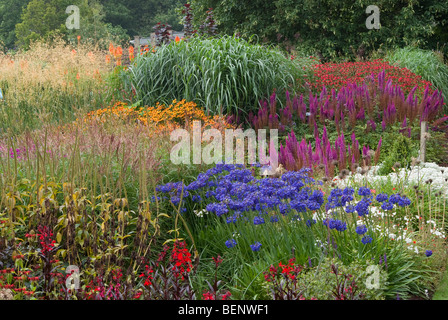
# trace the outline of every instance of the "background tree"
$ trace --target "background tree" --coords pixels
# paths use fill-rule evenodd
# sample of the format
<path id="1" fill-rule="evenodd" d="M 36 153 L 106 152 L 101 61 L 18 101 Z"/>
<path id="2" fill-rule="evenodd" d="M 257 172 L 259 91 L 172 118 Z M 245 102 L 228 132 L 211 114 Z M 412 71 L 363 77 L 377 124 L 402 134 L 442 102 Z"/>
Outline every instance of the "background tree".
<path id="1" fill-rule="evenodd" d="M 362 56 L 382 47 L 389 48 L 396 46 L 415 45 L 425 49 L 435 49 L 444 45 L 448 36 L 448 31 L 446 27 L 448 14 L 448 1 L 441 2 L 437 0 L 413 0 L 409 1 L 379 0 L 374 3 L 368 0 L 295 0 L 256 0 L 246 1 L 228 0 L 224 1 L 216 0 L 192 0 L 192 6 L 196 16 L 203 14 L 207 8 L 212 7 L 218 24 L 218 30 L 227 34 L 239 33 L 246 38 L 254 34 L 258 35 L 264 41 L 286 45 L 292 45 L 307 53 L 314 54 L 319 54 L 327 58 L 335 58 L 339 56 Z M 378 5 L 380 12 L 381 29 L 367 29 L 365 23 L 367 16 L 365 9 L 372 4 Z M 448 47 L 444 46 L 444 52 L 448 54 Z"/>
<path id="2" fill-rule="evenodd" d="M 13 48 L 14 44 L 16 40 L 15 30 L 15 26 L 19 23 L 23 7 L 24 7 L 28 4 L 30 0 L 0 0 L 0 40 L 6 48 Z"/>
<path id="3" fill-rule="evenodd" d="M 67 30 L 65 23 L 67 16 L 65 12 L 67 6 L 73 3 L 69 0 L 31 0 L 23 10 L 21 16 L 21 22 L 16 25 L 15 31 L 17 39 L 16 44 L 22 47 L 28 47 L 31 41 L 41 39 L 49 40 L 53 36 L 59 34 L 64 34 Z"/>

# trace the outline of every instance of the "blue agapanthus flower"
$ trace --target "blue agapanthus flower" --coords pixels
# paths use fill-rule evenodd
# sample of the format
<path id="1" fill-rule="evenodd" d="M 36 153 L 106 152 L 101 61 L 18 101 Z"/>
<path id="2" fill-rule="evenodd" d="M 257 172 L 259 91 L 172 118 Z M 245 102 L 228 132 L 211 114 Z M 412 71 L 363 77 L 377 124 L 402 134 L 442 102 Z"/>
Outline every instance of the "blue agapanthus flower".
<path id="1" fill-rule="evenodd" d="M 382 193 L 380 195 L 379 193 L 376 197 L 376 200 L 379 202 L 383 202 L 388 200 L 388 198 L 389 198 L 387 194 L 383 193 Z"/>
<path id="2" fill-rule="evenodd" d="M 235 240 L 234 239 L 230 239 L 226 241 L 225 244 L 227 248 L 231 248 L 236 246 L 237 244 Z"/>
<path id="3" fill-rule="evenodd" d="M 265 222 L 265 220 L 260 216 L 255 216 L 253 220 L 254 225 L 258 225 L 266 223 Z"/>
<path id="4" fill-rule="evenodd" d="M 261 243 L 257 241 L 258 242 L 253 243 L 255 244 L 250 245 L 251 250 L 254 251 L 259 251 L 262 245 Z"/>
<path id="5" fill-rule="evenodd" d="M 309 227 L 313 226 L 312 225 L 317 223 L 315 219 L 310 219 L 312 220 L 308 219 L 306 222 L 306 225 Z"/>
<path id="6" fill-rule="evenodd" d="M 369 208 L 370 202 L 371 204 L 370 198 L 365 197 L 359 201 L 356 205 L 355 208 L 359 216 L 363 216 L 369 214 Z"/>
<path id="7" fill-rule="evenodd" d="M 387 201 L 385 202 L 383 202 L 381 206 L 382 209 L 388 211 L 388 210 L 392 210 L 393 208 L 393 204 L 391 202 Z"/>
<path id="8" fill-rule="evenodd" d="M 365 187 L 360 187 L 358 191 L 358 195 L 366 197 L 371 195 L 371 192 L 369 188 Z"/>
<path id="9" fill-rule="evenodd" d="M 400 197 L 400 199 L 398 201 L 398 205 L 402 207 L 405 207 L 410 205 L 411 204 L 411 200 L 406 197 Z"/>
<path id="10" fill-rule="evenodd" d="M 355 210 L 355 206 L 351 205 L 347 205 L 345 208 L 345 211 L 348 213 L 353 213 Z"/>
<path id="11" fill-rule="evenodd" d="M 367 227 L 364 225 L 360 225 L 356 227 L 356 233 L 360 235 L 362 235 L 366 233 L 367 231 Z"/>
<path id="12" fill-rule="evenodd" d="M 347 223 L 340 220 L 334 219 L 324 219 L 323 224 L 323 225 L 327 226 L 331 229 L 336 229 L 336 230 L 341 232 L 346 230 L 347 228 Z"/>
<path id="13" fill-rule="evenodd" d="M 361 240 L 362 243 L 365 244 L 371 243 L 373 239 L 372 238 L 370 235 L 365 235 Z"/>
<path id="14" fill-rule="evenodd" d="M 222 203 L 210 203 L 206 206 L 206 210 L 212 213 L 214 213 L 218 216 L 220 216 L 227 213 L 228 211 L 228 209 L 226 205 Z"/>
<path id="15" fill-rule="evenodd" d="M 389 201 L 390 202 L 393 204 L 397 204 L 400 201 L 401 197 L 399 194 L 394 194 L 390 196 Z"/>

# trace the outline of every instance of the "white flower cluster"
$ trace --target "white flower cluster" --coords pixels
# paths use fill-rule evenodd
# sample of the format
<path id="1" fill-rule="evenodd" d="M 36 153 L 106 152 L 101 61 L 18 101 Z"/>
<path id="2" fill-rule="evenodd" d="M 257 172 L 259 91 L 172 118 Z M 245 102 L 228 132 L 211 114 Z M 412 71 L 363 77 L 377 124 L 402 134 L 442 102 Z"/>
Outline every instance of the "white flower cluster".
<path id="1" fill-rule="evenodd" d="M 358 168 L 358 172 L 354 174 L 350 174 L 349 176 L 342 180 L 337 177 L 332 180 L 340 187 L 343 188 L 353 181 L 357 184 L 362 183 L 367 180 L 371 184 L 385 182 L 389 182 L 393 184 L 399 184 L 404 183 L 405 186 L 411 186 L 420 184 L 424 184 L 431 179 L 431 187 L 435 192 L 440 191 L 448 199 L 448 167 L 441 167 L 434 163 L 422 163 L 409 169 L 396 169 L 396 171 L 385 176 L 381 176 L 376 174 L 380 166 L 374 166 L 364 175 L 360 174 L 360 168 Z"/>
<path id="2" fill-rule="evenodd" d="M 403 218 L 395 217 L 396 213 L 392 210 L 388 212 L 386 212 L 377 207 L 373 206 L 370 209 L 370 214 L 378 219 L 375 228 L 382 235 L 386 235 L 391 239 L 396 241 L 403 240 L 406 242 L 408 249 L 414 251 L 417 255 L 419 252 L 419 248 L 415 241 L 412 238 L 414 232 L 408 232 L 409 224 L 413 221 L 418 221 L 422 219 L 422 217 L 417 215 L 408 217 L 404 216 Z M 444 240 L 446 236 L 441 228 L 437 228 L 435 220 L 427 220 L 425 224 L 432 224 L 432 228 L 429 229 L 431 234 Z M 395 224 L 387 227 L 379 221 L 388 217 L 389 216 L 394 219 L 389 220 Z M 358 224 L 363 224 L 359 219 Z"/>
<path id="3" fill-rule="evenodd" d="M 202 218 L 205 215 L 203 214 L 207 214 L 210 213 L 206 210 L 205 209 L 201 210 L 193 210 L 193 211 L 197 216 Z"/>

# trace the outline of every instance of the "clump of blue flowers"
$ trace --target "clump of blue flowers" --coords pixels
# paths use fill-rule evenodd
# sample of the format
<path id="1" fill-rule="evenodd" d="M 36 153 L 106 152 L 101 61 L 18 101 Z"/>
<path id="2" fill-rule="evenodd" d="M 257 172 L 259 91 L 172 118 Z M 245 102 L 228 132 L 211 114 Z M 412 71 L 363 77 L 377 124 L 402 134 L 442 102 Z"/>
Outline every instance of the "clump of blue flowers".
<path id="1" fill-rule="evenodd" d="M 366 245 L 366 244 L 371 243 L 373 239 L 372 238 L 370 235 L 365 235 L 361 240 L 362 243 Z"/>
<path id="2" fill-rule="evenodd" d="M 234 239 L 230 239 L 226 241 L 225 244 L 227 248 L 231 248 L 236 246 L 237 244 L 235 240 Z"/>
<path id="3" fill-rule="evenodd" d="M 356 227 L 356 233 L 360 235 L 362 235 L 366 233 L 367 231 L 367 227 L 364 225 L 360 225 Z"/>
<path id="4" fill-rule="evenodd" d="M 262 246 L 260 242 L 256 241 L 258 242 L 253 243 L 255 244 L 250 245 L 251 250 L 254 251 L 259 251 L 261 247 Z"/>

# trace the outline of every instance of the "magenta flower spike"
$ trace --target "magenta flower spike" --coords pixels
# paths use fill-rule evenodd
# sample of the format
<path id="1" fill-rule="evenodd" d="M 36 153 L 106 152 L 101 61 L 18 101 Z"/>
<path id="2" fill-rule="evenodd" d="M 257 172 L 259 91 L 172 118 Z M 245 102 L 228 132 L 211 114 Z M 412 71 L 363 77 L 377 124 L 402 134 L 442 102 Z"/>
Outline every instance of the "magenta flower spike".
<path id="1" fill-rule="evenodd" d="M 402 128 L 406 128 L 407 126 L 407 121 L 406 114 L 402 123 Z"/>
<path id="2" fill-rule="evenodd" d="M 276 97 L 276 95 L 275 90 L 270 97 L 270 106 L 275 108 L 277 100 Z"/>
<path id="3" fill-rule="evenodd" d="M 294 113 L 300 116 L 299 103 L 299 101 L 297 95 L 294 95 L 294 97 L 292 103 L 292 113 Z"/>

